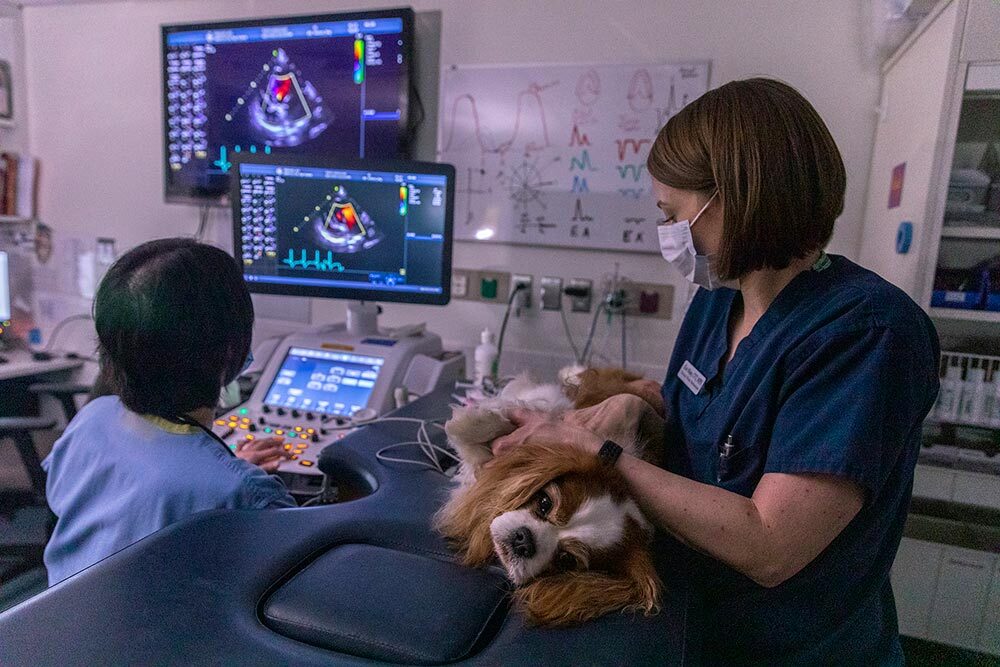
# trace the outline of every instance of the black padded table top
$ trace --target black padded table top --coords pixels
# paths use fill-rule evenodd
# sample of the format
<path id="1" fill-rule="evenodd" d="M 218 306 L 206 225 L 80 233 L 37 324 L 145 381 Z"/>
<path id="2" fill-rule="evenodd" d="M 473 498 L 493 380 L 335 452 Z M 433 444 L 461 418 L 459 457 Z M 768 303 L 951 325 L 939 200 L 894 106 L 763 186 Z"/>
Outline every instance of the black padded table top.
<path id="1" fill-rule="evenodd" d="M 509 607 L 506 582 L 499 570 L 471 570 L 456 564 L 443 540 L 429 528 L 431 516 L 445 497 L 450 481 L 434 471 L 376 461 L 375 452 L 388 444 L 415 439 L 416 424 L 376 423 L 325 449 L 320 465 L 349 489 L 364 497 L 333 505 L 269 511 L 216 511 L 199 514 L 169 527 L 117 553 L 0 616 L 0 665 L 220 664 L 261 665 L 482 664 L 486 665 L 693 664 L 688 591 L 661 568 L 665 588 L 662 612 L 652 617 L 612 614 L 577 628 L 554 630 L 526 627 L 518 610 Z M 449 390 L 429 395 L 395 413 L 397 417 L 444 418 L 449 414 Z M 415 457 L 416 449 L 393 452 Z"/>

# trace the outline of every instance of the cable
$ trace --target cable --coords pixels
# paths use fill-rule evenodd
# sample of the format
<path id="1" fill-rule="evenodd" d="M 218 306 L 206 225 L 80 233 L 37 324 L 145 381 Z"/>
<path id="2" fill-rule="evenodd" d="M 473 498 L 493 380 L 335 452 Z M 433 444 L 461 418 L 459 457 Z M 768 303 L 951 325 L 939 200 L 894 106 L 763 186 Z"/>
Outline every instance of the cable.
<path id="1" fill-rule="evenodd" d="M 89 314 L 77 314 L 65 318 L 56 324 L 44 349 L 45 352 L 50 352 L 59 333 L 65 325 L 72 321 L 87 320 L 91 320 L 94 318 Z"/>
<path id="2" fill-rule="evenodd" d="M 200 242 L 203 238 L 207 227 L 210 210 L 209 206 L 206 204 L 199 206 L 199 224 L 196 232 L 194 238 Z"/>
<path id="3" fill-rule="evenodd" d="M 573 352 L 575 363 L 579 365 L 582 363 L 579 351 L 572 336 L 564 308 L 560 307 L 560 313 L 562 321 L 567 339 Z"/>
<path id="4" fill-rule="evenodd" d="M 443 465 L 438 455 L 442 455 L 458 463 L 460 459 L 451 451 L 432 442 L 428 427 L 433 426 L 444 431 L 444 425 L 437 421 L 413 418 L 397 417 L 387 417 L 365 423 L 364 425 L 386 422 L 406 422 L 419 424 L 416 440 L 397 443 L 383 447 L 376 452 L 376 459 L 382 462 L 400 463 L 414 465 L 433 470 L 443 475 L 447 475 L 447 470 Z M 417 459 L 398 458 L 386 455 L 385 452 L 408 446 L 418 446 L 425 460 Z"/>
<path id="5" fill-rule="evenodd" d="M 621 312 L 621 323 L 622 327 L 621 332 L 621 366 L 623 370 L 627 369 L 627 338 L 626 313 L 624 309 Z"/>
<path id="6" fill-rule="evenodd" d="M 411 112 L 409 122 L 409 126 L 407 129 L 410 146 L 412 153 L 412 144 L 415 143 L 416 133 L 426 118 L 426 111 L 421 98 L 418 87 L 413 83 L 410 90 L 411 94 L 411 98 L 414 103 L 414 108 L 415 114 Z"/>
<path id="7" fill-rule="evenodd" d="M 603 302 L 600 302 L 595 309 L 588 335 L 587 341 L 584 347 L 581 357 L 581 365 L 588 365 L 590 358 L 593 339 L 596 329 L 597 322 L 600 315 L 604 310 L 605 306 Z"/>
<path id="8" fill-rule="evenodd" d="M 497 355 L 493 365 L 492 375 L 497 376 L 501 357 L 503 349 L 503 345 L 507 326 L 512 308 L 512 304 L 520 291 L 527 288 L 524 283 L 517 283 L 514 287 L 510 294 L 501 327 L 497 345 Z"/>

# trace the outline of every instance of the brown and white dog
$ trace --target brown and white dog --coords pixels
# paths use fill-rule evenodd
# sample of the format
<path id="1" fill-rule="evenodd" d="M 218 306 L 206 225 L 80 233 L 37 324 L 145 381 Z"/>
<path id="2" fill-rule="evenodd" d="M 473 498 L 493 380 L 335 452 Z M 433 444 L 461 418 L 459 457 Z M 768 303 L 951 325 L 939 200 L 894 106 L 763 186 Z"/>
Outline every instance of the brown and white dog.
<path id="1" fill-rule="evenodd" d="M 457 486 L 436 518 L 436 526 L 458 549 L 466 565 L 485 566 L 496 556 L 518 588 L 515 594 L 531 623 L 550 626 L 567 625 L 586 621 L 615 610 L 641 610 L 649 615 L 658 608 L 661 585 L 648 550 L 652 528 L 630 495 L 621 472 L 600 462 L 593 453 L 567 443 L 525 442 L 494 458 L 491 449 L 493 440 L 516 429 L 507 417 L 513 407 L 540 410 L 558 416 L 570 410 L 591 407 L 619 394 L 632 394 L 646 400 L 637 423 L 612 425 L 599 436 L 618 442 L 628 453 L 658 463 L 663 447 L 663 420 L 646 394 L 635 386 L 640 377 L 617 369 L 574 369 L 560 373 L 562 385 L 537 385 L 522 376 L 506 386 L 499 396 L 456 409 L 444 428 L 462 460 Z"/>

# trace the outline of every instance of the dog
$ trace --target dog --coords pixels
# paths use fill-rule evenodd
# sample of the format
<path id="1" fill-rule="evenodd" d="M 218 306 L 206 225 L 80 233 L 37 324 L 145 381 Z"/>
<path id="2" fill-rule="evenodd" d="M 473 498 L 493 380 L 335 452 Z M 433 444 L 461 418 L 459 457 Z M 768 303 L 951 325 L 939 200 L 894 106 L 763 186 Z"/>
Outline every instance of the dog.
<path id="1" fill-rule="evenodd" d="M 581 623 L 616 610 L 642 611 L 648 615 L 658 610 L 661 586 L 648 549 L 652 528 L 629 493 L 621 472 L 602 463 L 594 454 L 570 443 L 525 442 L 494 458 L 491 448 L 493 440 L 516 429 L 507 416 L 514 407 L 543 411 L 557 418 L 572 410 L 593 407 L 614 396 L 628 393 L 644 400 L 640 418 L 636 424 L 615 424 L 599 436 L 616 441 L 630 454 L 658 464 L 662 453 L 664 423 L 659 408 L 635 384 L 641 377 L 616 369 L 570 369 L 560 372 L 561 384 L 538 385 L 523 376 L 509 383 L 499 395 L 469 406 L 457 407 L 444 429 L 462 461 L 453 492 L 434 520 L 437 528 L 459 551 L 465 565 L 484 566 L 497 557 L 516 587 L 515 597 L 532 625 L 563 626 Z"/>

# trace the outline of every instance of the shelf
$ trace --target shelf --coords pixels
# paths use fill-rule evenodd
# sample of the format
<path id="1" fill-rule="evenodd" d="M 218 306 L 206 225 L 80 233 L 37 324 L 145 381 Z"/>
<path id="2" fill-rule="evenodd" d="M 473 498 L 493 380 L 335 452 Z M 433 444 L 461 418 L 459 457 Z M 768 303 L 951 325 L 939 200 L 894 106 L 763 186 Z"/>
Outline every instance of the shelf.
<path id="1" fill-rule="evenodd" d="M 1000 312 L 994 311 L 959 309 L 932 307 L 927 311 L 929 315 L 936 318 L 991 323 L 1000 323 Z"/>
<path id="2" fill-rule="evenodd" d="M 1000 227 L 968 226 L 962 226 L 958 227 L 945 225 L 942 229 L 941 238 L 989 239 L 995 239 L 1000 240 Z"/>
<path id="3" fill-rule="evenodd" d="M 34 218 L 17 216 L 4 215 L 0 215 L 0 223 L 8 223 L 12 224 L 25 223 L 32 223 L 36 221 Z"/>

